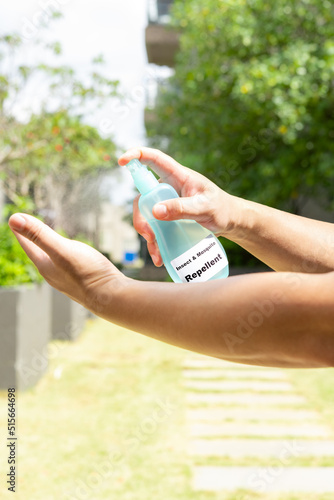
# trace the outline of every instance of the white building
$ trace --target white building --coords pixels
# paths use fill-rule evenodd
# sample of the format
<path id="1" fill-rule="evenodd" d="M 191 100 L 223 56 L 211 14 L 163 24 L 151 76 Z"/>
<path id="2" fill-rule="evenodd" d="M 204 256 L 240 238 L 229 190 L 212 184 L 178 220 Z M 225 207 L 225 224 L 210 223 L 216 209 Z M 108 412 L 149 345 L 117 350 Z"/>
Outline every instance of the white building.
<path id="1" fill-rule="evenodd" d="M 89 230 L 93 233 L 97 222 L 99 226 L 98 229 L 99 238 L 98 249 L 105 254 L 109 256 L 112 261 L 116 263 L 128 263 L 137 260 L 140 248 L 140 242 L 138 234 L 129 221 L 125 220 L 127 213 L 124 207 L 114 205 L 109 202 L 103 202 L 101 205 L 98 218 L 93 213 L 89 214 L 86 222 Z"/>

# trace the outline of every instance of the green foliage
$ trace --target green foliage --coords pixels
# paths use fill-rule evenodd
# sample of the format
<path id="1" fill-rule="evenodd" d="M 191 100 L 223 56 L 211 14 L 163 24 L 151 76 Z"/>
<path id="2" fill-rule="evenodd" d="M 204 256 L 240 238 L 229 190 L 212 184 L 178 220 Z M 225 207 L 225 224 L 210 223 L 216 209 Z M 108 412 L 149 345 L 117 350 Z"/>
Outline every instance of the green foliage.
<path id="1" fill-rule="evenodd" d="M 13 287 L 18 285 L 42 281 L 42 278 L 35 267 L 27 256 L 14 236 L 7 223 L 2 223 L 0 226 L 0 287 Z"/>
<path id="2" fill-rule="evenodd" d="M 208 0 L 204 3 L 198 0 L 176 0 L 173 9 L 173 24 L 182 34 L 175 72 L 166 90 L 160 93 L 157 105 L 157 119 L 149 128 L 152 144 L 159 147 L 168 138 L 168 152 L 183 163 L 202 172 L 222 187 L 235 194 L 297 212 L 299 203 L 303 198 L 318 196 L 325 206 L 334 206 L 334 171 L 333 167 L 334 147 L 334 4 L 326 0 L 278 0 L 274 2 L 259 0 Z"/>
<path id="3" fill-rule="evenodd" d="M 54 213 L 52 222 L 59 227 L 67 223 L 64 229 L 71 230 L 75 223 L 67 214 L 75 212 L 75 207 L 82 194 L 84 184 L 88 184 L 102 172 L 109 170 L 116 164 L 116 145 L 110 138 L 103 138 L 95 128 L 86 124 L 85 119 L 93 109 L 101 108 L 111 98 L 118 95 L 118 82 L 107 78 L 102 72 L 97 70 L 97 65 L 103 66 L 104 62 L 101 55 L 94 59 L 86 75 L 78 77 L 71 67 L 56 63 L 62 52 L 60 43 L 36 41 L 43 60 L 31 65 L 22 65 L 22 38 L 15 34 L 0 37 L 0 182 L 7 198 L 18 210 L 22 210 L 22 206 L 29 204 L 29 213 Z M 26 109 L 26 120 L 19 121 L 12 110 L 22 105 L 25 92 L 31 92 L 31 87 L 42 84 L 40 110 Z"/>
<path id="4" fill-rule="evenodd" d="M 222 237 L 219 237 L 220 240 L 226 252 L 229 263 L 230 268 L 257 268 L 257 269 L 261 268 L 265 270 L 269 269 L 260 261 L 241 247 L 232 241 Z"/>
<path id="5" fill-rule="evenodd" d="M 71 116 L 67 110 L 61 109 L 53 113 L 44 112 L 40 114 L 31 116 L 28 124 L 16 124 L 16 136 L 26 149 L 23 157 L 16 158 L 14 154 L 9 163 L 12 179 L 15 174 L 22 179 L 22 184 L 27 183 L 27 179 L 31 178 L 31 183 L 41 181 L 49 175 L 61 176 L 66 179 L 76 180 L 84 175 L 91 174 L 106 169 L 110 169 L 111 161 L 115 161 L 115 144 L 108 139 L 102 138 L 94 127 L 84 124 L 79 117 Z M 20 187 L 18 179 L 16 184 Z M 26 188 L 25 193 L 30 190 Z"/>

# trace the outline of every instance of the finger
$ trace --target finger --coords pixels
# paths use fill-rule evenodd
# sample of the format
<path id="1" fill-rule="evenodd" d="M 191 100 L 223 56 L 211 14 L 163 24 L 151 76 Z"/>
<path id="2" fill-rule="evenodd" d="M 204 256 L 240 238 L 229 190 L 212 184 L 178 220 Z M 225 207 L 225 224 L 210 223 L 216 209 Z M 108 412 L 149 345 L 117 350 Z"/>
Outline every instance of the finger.
<path id="1" fill-rule="evenodd" d="M 151 227 L 143 216 L 139 210 L 138 201 L 139 203 L 140 194 L 135 199 L 133 205 L 133 220 L 134 226 L 138 233 L 142 235 L 146 239 L 147 243 L 147 247 L 153 261 L 156 266 L 160 267 L 163 263 L 157 243 L 155 237 L 155 235 Z"/>
<path id="2" fill-rule="evenodd" d="M 41 274 L 43 275 L 49 266 L 52 265 L 51 259 L 49 257 L 44 251 L 29 240 L 20 234 L 13 230 L 13 232 L 18 241 L 25 252 L 30 259 L 35 265 Z"/>
<path id="3" fill-rule="evenodd" d="M 133 205 L 133 221 L 134 227 L 138 233 L 142 235 L 147 241 L 152 243 L 155 241 L 155 237 L 154 233 L 152 229 L 146 220 L 141 213 L 138 204 L 140 196 L 139 194 L 134 200 Z"/>
<path id="4" fill-rule="evenodd" d="M 63 237 L 59 235 L 48 226 L 36 218 L 26 214 L 13 214 L 9 220 L 9 225 L 15 234 L 21 235 L 47 254 L 52 258 L 59 256 L 60 248 L 63 252 Z M 35 249 L 29 243 L 25 242 L 25 246 L 34 258 L 41 258 L 42 254 Z M 21 239 L 20 243 L 25 241 Z"/>
<path id="5" fill-rule="evenodd" d="M 205 206 L 207 202 L 206 196 L 202 194 L 199 194 L 191 197 L 177 198 L 158 203 L 159 204 L 154 205 L 152 212 L 155 218 L 162 220 L 194 219 L 192 220 L 202 219 L 205 214 Z"/>
<path id="6" fill-rule="evenodd" d="M 160 267 L 163 265 L 163 261 L 157 244 L 156 241 L 152 243 L 148 243 L 147 246 L 149 252 L 154 264 L 156 267 Z"/>
<path id="7" fill-rule="evenodd" d="M 189 174 L 188 169 L 166 154 L 156 149 L 143 147 L 139 148 L 135 148 L 128 151 L 119 158 L 119 165 L 126 165 L 131 159 L 137 159 L 149 166 L 160 176 L 163 181 L 168 181 L 169 184 L 179 187 L 185 182 Z"/>
<path id="8" fill-rule="evenodd" d="M 148 250 L 155 265 L 159 267 L 163 264 L 159 249 L 155 237 L 155 235 L 151 227 L 143 216 L 139 210 L 138 201 L 139 203 L 140 194 L 134 199 L 133 206 L 133 220 L 134 226 L 138 233 L 142 235 L 146 239 L 147 243 Z"/>

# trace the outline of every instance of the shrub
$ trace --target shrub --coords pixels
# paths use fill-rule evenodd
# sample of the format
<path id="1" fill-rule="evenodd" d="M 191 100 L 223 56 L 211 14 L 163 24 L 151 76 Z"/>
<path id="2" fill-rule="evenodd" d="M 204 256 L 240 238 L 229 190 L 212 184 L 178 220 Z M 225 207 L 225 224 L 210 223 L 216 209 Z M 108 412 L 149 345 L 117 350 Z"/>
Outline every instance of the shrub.
<path id="1" fill-rule="evenodd" d="M 12 287 L 23 284 L 43 281 L 43 279 L 33 264 L 23 250 L 6 222 L 5 223 L 0 224 L 0 287 Z"/>
<path id="2" fill-rule="evenodd" d="M 333 166 L 334 144 L 334 48 L 333 32 L 334 12 L 333 2 L 318 0 L 278 0 L 270 3 L 259 0 L 208 1 L 192 0 L 175 0 L 173 7 L 173 23 L 182 32 L 175 73 L 165 90 L 159 93 L 157 107 L 157 121 L 148 129 L 154 146 L 161 147 L 168 143 L 168 152 L 183 164 L 198 170 L 221 186 L 234 194 L 298 213 L 307 198 L 315 198 L 327 208 L 334 208 L 334 173 Z"/>

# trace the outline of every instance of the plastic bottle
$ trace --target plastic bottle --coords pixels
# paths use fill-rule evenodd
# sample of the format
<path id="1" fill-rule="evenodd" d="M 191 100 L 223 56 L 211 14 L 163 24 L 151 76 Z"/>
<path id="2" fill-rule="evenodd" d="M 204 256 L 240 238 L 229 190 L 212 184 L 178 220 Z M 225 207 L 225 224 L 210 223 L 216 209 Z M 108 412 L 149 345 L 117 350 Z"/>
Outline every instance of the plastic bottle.
<path id="1" fill-rule="evenodd" d="M 133 159 L 127 165 L 135 184 L 141 195 L 139 202 L 139 210 L 150 225 L 155 234 L 163 262 L 170 276 L 174 282 L 193 283 L 228 277 L 229 271 L 228 262 L 224 248 L 212 232 L 192 220 L 162 221 L 155 219 L 152 213 L 153 206 L 159 202 L 180 197 L 171 185 L 164 183 L 159 183 L 153 174 L 139 160 Z"/>

